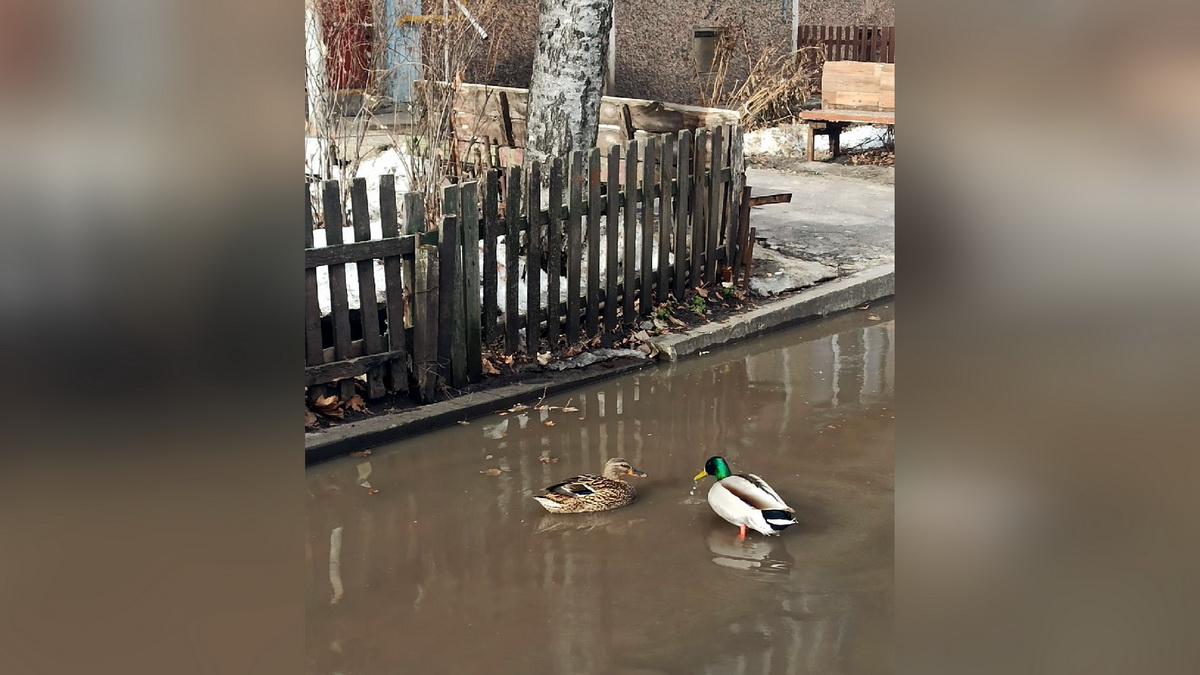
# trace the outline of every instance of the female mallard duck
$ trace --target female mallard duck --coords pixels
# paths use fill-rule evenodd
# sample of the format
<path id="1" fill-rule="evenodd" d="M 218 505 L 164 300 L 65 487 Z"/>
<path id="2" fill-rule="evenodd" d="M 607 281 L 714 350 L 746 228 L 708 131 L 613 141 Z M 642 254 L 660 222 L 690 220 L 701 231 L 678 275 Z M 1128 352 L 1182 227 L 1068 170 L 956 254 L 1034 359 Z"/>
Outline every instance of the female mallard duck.
<path id="1" fill-rule="evenodd" d="M 717 479 L 710 489 L 707 498 L 711 507 L 717 514 L 730 523 L 739 527 L 739 540 L 745 539 L 747 527 L 765 535 L 777 535 L 784 529 L 796 523 L 793 517 L 794 512 L 764 480 L 753 474 L 732 474 L 725 459 L 718 455 L 708 459 L 703 470 L 693 478 L 697 481 L 711 475 Z"/>
<path id="2" fill-rule="evenodd" d="M 545 494 L 533 496 L 546 510 L 555 513 L 578 513 L 604 511 L 624 506 L 632 502 L 637 497 L 634 487 L 619 478 L 626 475 L 645 477 L 645 473 L 634 468 L 624 458 L 613 458 L 606 462 L 601 476 L 590 474 L 579 475 L 557 484 L 545 488 Z"/>

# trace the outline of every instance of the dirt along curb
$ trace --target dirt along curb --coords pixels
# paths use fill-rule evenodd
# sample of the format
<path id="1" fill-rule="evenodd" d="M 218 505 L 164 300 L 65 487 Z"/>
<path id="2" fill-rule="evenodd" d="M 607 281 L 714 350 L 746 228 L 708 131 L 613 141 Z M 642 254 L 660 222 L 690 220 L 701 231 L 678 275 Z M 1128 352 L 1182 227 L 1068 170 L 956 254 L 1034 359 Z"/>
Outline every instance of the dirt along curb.
<path id="1" fill-rule="evenodd" d="M 412 409 L 348 423 L 315 432 L 305 432 L 305 464 L 310 465 L 506 409 L 518 403 L 531 403 L 544 395 L 549 396 L 648 367 L 655 363 L 651 360 L 624 359 L 567 372 L 548 372 L 523 382 L 474 393 Z M 759 336 L 800 322 L 825 316 L 894 295 L 894 265 L 885 265 L 847 276 L 765 304 L 754 310 L 678 334 L 662 336 L 651 340 L 659 349 L 659 359 L 669 361 L 679 360 L 719 346 Z"/>
<path id="2" fill-rule="evenodd" d="M 667 335 L 650 339 L 660 349 L 660 358 L 669 361 L 678 360 L 718 346 L 751 338 L 807 320 L 828 315 L 894 295 L 894 264 L 888 264 L 866 270 L 817 286 L 769 303 L 747 312 L 733 316 L 725 320 L 703 325 L 683 333 Z"/>

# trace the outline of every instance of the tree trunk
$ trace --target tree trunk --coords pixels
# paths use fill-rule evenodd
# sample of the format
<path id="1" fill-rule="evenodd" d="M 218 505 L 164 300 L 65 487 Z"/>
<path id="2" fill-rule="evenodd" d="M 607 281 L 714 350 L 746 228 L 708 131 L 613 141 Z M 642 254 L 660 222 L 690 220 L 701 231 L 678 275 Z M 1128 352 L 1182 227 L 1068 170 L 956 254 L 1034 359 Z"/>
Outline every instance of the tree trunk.
<path id="1" fill-rule="evenodd" d="M 534 60 L 528 104 L 526 163 L 558 156 L 565 157 L 572 150 L 588 150 L 596 145 L 601 95 L 604 86 L 613 6 L 613 0 L 540 0 L 537 51 Z"/>
<path id="2" fill-rule="evenodd" d="M 533 66 L 528 102 L 527 139 L 524 164 L 527 170 L 533 160 L 545 164 L 552 157 L 563 157 L 566 172 L 568 152 L 575 150 L 585 151 L 594 147 L 597 139 L 601 98 L 606 76 L 608 48 L 613 17 L 613 0 L 540 0 L 537 49 Z M 561 259 L 563 269 L 547 271 L 552 274 L 564 274 L 569 255 L 582 255 L 582 251 L 568 251 Z M 543 204 L 550 173 L 549 165 L 541 169 Z M 543 254 L 548 250 L 548 234 L 543 230 L 540 247 Z M 564 245 L 567 240 L 564 223 L 560 238 Z M 548 257 L 535 263 L 545 270 Z"/>

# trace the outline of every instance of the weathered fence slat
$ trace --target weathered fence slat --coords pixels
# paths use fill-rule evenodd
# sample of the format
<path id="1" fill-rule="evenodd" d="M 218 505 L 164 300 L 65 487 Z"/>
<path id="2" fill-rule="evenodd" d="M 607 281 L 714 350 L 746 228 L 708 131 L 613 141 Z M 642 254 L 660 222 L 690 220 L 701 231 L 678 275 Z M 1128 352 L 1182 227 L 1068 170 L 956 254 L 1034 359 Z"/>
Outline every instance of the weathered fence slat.
<path id="1" fill-rule="evenodd" d="M 617 326 L 616 317 L 618 274 L 618 239 L 620 219 L 620 163 L 621 147 L 615 143 L 609 148 L 608 159 L 608 180 L 606 202 L 606 253 L 605 258 L 606 278 L 604 304 L 604 319 L 602 343 L 603 347 L 611 347 L 614 341 L 614 332 Z"/>
<path id="2" fill-rule="evenodd" d="M 655 224 L 653 187 L 656 181 L 656 168 L 658 159 L 656 138 L 650 135 L 645 142 L 643 159 L 642 198 L 642 207 L 641 268 L 639 296 L 639 311 L 642 316 L 649 316 L 653 310 L 652 294 L 654 258 L 653 251 Z"/>
<path id="3" fill-rule="evenodd" d="M 505 227 L 506 270 L 505 335 L 506 350 L 509 354 L 518 352 L 519 347 L 519 246 L 519 224 L 521 205 L 521 166 L 510 166 L 506 172 Z"/>
<path id="4" fill-rule="evenodd" d="M 535 161 L 530 164 L 526 187 L 527 198 L 526 211 L 528 224 L 526 266 L 526 278 L 528 295 L 526 313 L 526 336 L 527 352 L 531 357 L 538 353 L 540 344 L 541 302 L 541 283 L 542 261 L 541 238 L 543 224 L 541 216 L 541 195 L 540 164 Z"/>
<path id="5" fill-rule="evenodd" d="M 705 249 L 705 269 L 704 278 L 706 283 L 711 284 L 716 281 L 717 267 L 716 253 L 720 232 L 719 232 L 724 201 L 723 184 L 720 178 L 720 172 L 724 158 L 723 139 L 723 130 L 721 126 L 717 126 L 712 129 L 712 143 L 710 155 L 711 177 L 709 196 L 710 201 L 707 222 L 707 243 Z"/>
<path id="6" fill-rule="evenodd" d="M 585 335 L 589 338 L 597 334 L 599 324 L 600 270 L 601 265 L 599 244 L 600 240 L 601 192 L 600 151 L 596 147 L 587 151 L 588 183 L 588 206 L 586 235 L 588 267 L 587 272 L 587 303 Z"/>
<path id="7" fill-rule="evenodd" d="M 449 373 L 448 380 L 454 388 L 460 388 L 466 384 L 465 354 L 465 329 L 463 311 L 463 285 L 462 281 L 460 239 L 461 221 L 456 212 L 459 187 L 453 184 L 443 189 L 443 214 L 439 230 L 440 240 L 438 249 L 439 271 L 439 290 L 441 297 L 438 316 L 439 324 L 438 359 L 444 373 Z"/>
<path id="8" fill-rule="evenodd" d="M 498 280 L 497 239 L 499 235 L 499 184 L 498 171 L 491 169 L 486 172 L 483 205 L 483 233 L 484 249 L 483 274 L 483 340 L 490 343 L 498 337 L 499 331 L 497 324 L 498 312 Z"/>
<path id="9" fill-rule="evenodd" d="M 482 360 L 480 291 L 481 287 L 478 184 L 475 180 L 461 184 L 459 188 L 462 244 L 462 263 L 460 275 L 463 281 L 464 356 L 466 371 L 466 379 L 470 382 L 478 382 L 482 377 Z"/>
<path id="10" fill-rule="evenodd" d="M 401 256 L 388 256 L 383 259 L 386 297 L 386 331 L 388 351 L 402 355 L 387 362 L 388 387 L 391 392 L 406 391 L 408 383 L 407 366 L 407 345 L 404 314 L 404 294 L 407 288 L 403 281 Z M 380 200 L 381 234 L 386 239 L 395 239 L 400 236 L 394 174 L 380 177 Z"/>
<path id="11" fill-rule="evenodd" d="M 569 213 L 567 221 L 567 305 L 567 318 L 566 335 L 568 344 L 573 345 L 579 341 L 580 333 L 580 311 L 581 265 L 582 251 L 581 244 L 583 177 L 583 153 L 573 150 L 569 155 L 569 168 L 567 177 L 569 193 Z"/>
<path id="12" fill-rule="evenodd" d="M 677 185 L 675 223 L 675 244 L 674 285 L 673 289 L 676 300 L 682 300 L 688 268 L 689 254 L 687 242 L 688 217 L 691 210 L 691 138 L 691 130 L 682 130 L 678 136 L 677 161 Z"/>
<path id="13" fill-rule="evenodd" d="M 638 141 L 631 141 L 627 144 L 626 157 L 626 180 L 623 188 L 624 210 L 624 221 L 623 292 L 623 322 L 629 324 L 635 320 L 634 309 L 634 293 L 636 273 L 636 213 L 637 193 Z"/>
<path id="14" fill-rule="evenodd" d="M 414 344 L 413 363 L 420 400 L 425 403 L 435 401 L 441 379 L 438 372 L 439 312 L 439 267 L 436 247 L 422 246 L 417 251 L 415 264 L 414 321 Z"/>
<path id="15" fill-rule="evenodd" d="M 306 366 L 313 367 L 324 363 L 323 342 L 317 280 L 317 271 L 315 267 L 306 267 L 304 274 L 305 300 L 305 328 Z M 311 184 L 305 181 L 305 247 L 310 250 L 314 244 L 313 235 L 314 221 Z M 325 386 L 313 386 L 308 393 L 309 401 L 315 401 L 318 397 L 326 395 Z"/>
<path id="16" fill-rule="evenodd" d="M 696 174 L 693 183 L 695 187 L 692 214 L 692 237 L 691 264 L 688 278 L 690 287 L 696 287 L 702 285 L 704 257 L 704 250 L 707 240 L 707 220 L 709 185 L 708 176 L 705 176 L 707 151 L 709 133 L 707 129 L 700 129 L 696 135 L 694 169 Z"/>
<path id="17" fill-rule="evenodd" d="M 379 323 L 379 315 L 373 257 L 356 262 L 357 267 L 364 354 L 375 354 L 383 351 L 382 338 Z M 356 241 L 366 241 L 371 239 L 370 217 L 366 182 L 365 178 L 355 178 L 352 183 L 351 192 L 353 233 Z M 384 396 L 385 390 L 379 365 L 371 365 L 366 372 L 367 398 L 374 399 Z"/>
<path id="18" fill-rule="evenodd" d="M 329 266 L 330 296 L 336 359 L 351 358 L 351 330 L 348 299 L 346 270 L 343 264 Z M 331 180 L 324 183 L 323 206 L 327 244 L 343 244 L 343 221 L 340 185 L 337 180 Z M 342 379 L 338 385 L 339 394 L 342 399 L 349 400 L 355 393 L 354 379 Z"/>
<path id="19" fill-rule="evenodd" d="M 406 235 L 416 235 L 400 241 L 411 240 L 415 246 L 425 243 L 420 240 L 420 233 L 424 231 L 424 223 L 425 213 L 423 199 L 421 193 L 405 193 L 404 198 L 404 226 L 403 230 Z M 407 325 L 415 325 L 415 317 L 413 303 L 413 294 L 415 290 L 416 268 L 416 248 L 414 248 L 411 256 L 405 257 L 402 266 L 402 280 L 406 289 L 404 314 Z"/>
<path id="20" fill-rule="evenodd" d="M 655 301 L 656 304 L 666 302 L 670 287 L 670 267 L 671 233 L 674 226 L 672 203 L 674 198 L 672 182 L 674 163 L 674 144 L 669 136 L 664 135 L 662 139 L 660 161 L 659 235 L 658 272 Z"/>
<path id="21" fill-rule="evenodd" d="M 559 340 L 561 327 L 561 281 L 560 272 L 563 262 L 562 236 L 563 230 L 562 206 L 563 202 L 563 160 L 555 156 L 551 161 L 550 170 L 547 236 L 548 284 L 547 341 L 551 349 L 555 348 Z"/>

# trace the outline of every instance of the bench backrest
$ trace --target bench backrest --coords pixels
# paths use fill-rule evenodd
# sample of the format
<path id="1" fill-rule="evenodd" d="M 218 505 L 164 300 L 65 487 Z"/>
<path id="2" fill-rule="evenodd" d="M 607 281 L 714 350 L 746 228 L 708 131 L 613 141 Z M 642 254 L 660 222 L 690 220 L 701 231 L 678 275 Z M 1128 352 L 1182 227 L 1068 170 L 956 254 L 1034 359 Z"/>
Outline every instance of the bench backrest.
<path id="1" fill-rule="evenodd" d="M 895 111 L 895 64 L 849 61 L 828 61 L 823 65 L 821 107 L 827 109 L 845 109 L 879 111 Z"/>

